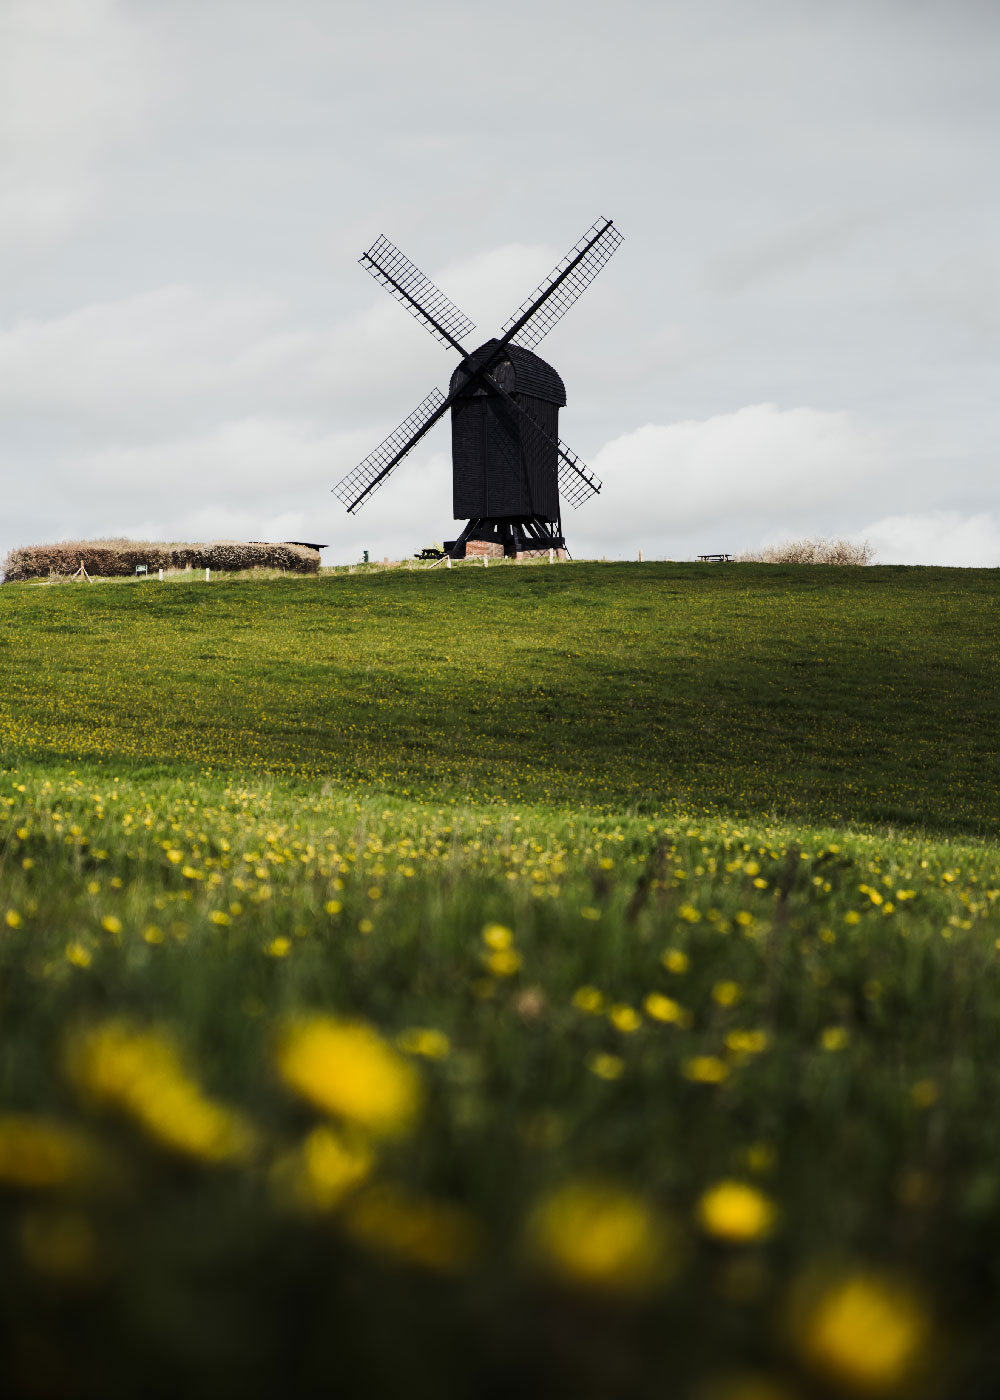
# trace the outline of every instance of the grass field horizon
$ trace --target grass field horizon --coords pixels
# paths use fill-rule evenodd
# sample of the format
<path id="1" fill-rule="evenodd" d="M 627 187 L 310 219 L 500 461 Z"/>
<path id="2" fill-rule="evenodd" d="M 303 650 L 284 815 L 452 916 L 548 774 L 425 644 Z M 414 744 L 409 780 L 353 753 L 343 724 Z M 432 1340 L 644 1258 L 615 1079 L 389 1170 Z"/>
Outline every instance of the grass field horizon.
<path id="1" fill-rule="evenodd" d="M 998 570 L 645 563 L 349 573 L 295 579 L 0 588 L 0 1082 L 1 1384 L 18 1395 L 313 1394 L 338 1385 L 350 1394 L 680 1396 L 698 1400 L 790 1400 L 859 1395 L 981 1396 L 1000 1385 L 992 1323 L 1000 1287 L 1000 935 Z"/>

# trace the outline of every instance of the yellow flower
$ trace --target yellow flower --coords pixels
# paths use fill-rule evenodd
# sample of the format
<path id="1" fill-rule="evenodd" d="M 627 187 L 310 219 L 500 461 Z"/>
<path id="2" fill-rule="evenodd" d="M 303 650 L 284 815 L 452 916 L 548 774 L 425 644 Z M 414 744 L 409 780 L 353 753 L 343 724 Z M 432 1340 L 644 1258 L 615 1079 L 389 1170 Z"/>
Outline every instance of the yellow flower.
<path id="1" fill-rule="evenodd" d="M 90 1173 L 96 1164 L 96 1154 L 89 1140 L 76 1130 L 44 1117 L 19 1114 L 0 1115 L 0 1183 L 18 1187 L 44 1188 L 59 1187 Z"/>
<path id="2" fill-rule="evenodd" d="M 601 917 L 601 912 L 598 908 L 591 906 L 586 906 L 580 909 L 581 917 L 589 921 L 599 921 Z"/>
<path id="3" fill-rule="evenodd" d="M 644 1008 L 648 1016 L 661 1022 L 677 1024 L 683 1026 L 690 1023 L 690 1014 L 676 1001 L 658 993 L 651 993 L 644 999 Z"/>
<path id="4" fill-rule="evenodd" d="M 324 903 L 324 912 L 331 916 L 335 915 L 341 911 L 342 906 L 340 901 L 334 899 L 330 899 Z"/>
<path id="5" fill-rule="evenodd" d="M 775 1212 L 774 1204 L 754 1186 L 736 1180 L 723 1180 L 704 1192 L 697 1203 L 696 1217 L 706 1233 L 731 1243 L 749 1243 L 765 1238 L 773 1227 Z"/>
<path id="6" fill-rule="evenodd" d="M 18 911 L 14 909 L 8 909 L 5 915 L 5 922 L 8 928 L 15 929 L 21 927 L 23 921 L 22 917 Z"/>
<path id="7" fill-rule="evenodd" d="M 266 955 L 276 958 L 281 958 L 286 957 L 291 947 L 291 942 L 287 937 L 279 936 L 274 939 L 265 949 Z"/>
<path id="8" fill-rule="evenodd" d="M 569 1282 L 602 1291 L 621 1293 L 642 1293 L 661 1278 L 667 1261 L 667 1232 L 664 1224 L 645 1203 L 616 1187 L 599 1183 L 569 1182 L 540 1200 L 527 1221 L 526 1236 L 529 1253 L 542 1268 Z"/>
<path id="9" fill-rule="evenodd" d="M 448 1055 L 451 1047 L 449 1037 L 439 1030 L 431 1028 L 414 1027 L 403 1030 L 397 1037 L 397 1044 L 403 1051 L 430 1059 L 442 1059 Z"/>
<path id="10" fill-rule="evenodd" d="M 374 924 L 372 920 L 366 917 L 360 920 L 358 924 L 359 932 L 366 935 L 371 934 L 374 930 Z"/>
<path id="11" fill-rule="evenodd" d="M 689 956 L 679 949 L 671 948 L 664 951 L 660 960 L 663 966 L 669 971 L 676 974 L 682 974 L 687 971 L 690 964 Z"/>
<path id="12" fill-rule="evenodd" d="M 742 991 L 738 983 L 728 980 L 718 982 L 713 986 L 712 993 L 713 1000 L 720 1006 L 725 1007 L 733 1006 L 741 999 Z"/>
<path id="13" fill-rule="evenodd" d="M 687 922 L 696 923 L 701 920 L 701 915 L 697 908 L 689 903 L 683 903 L 678 910 L 679 917 Z"/>
<path id="14" fill-rule="evenodd" d="M 598 1053 L 589 1057 L 587 1064 L 592 1073 L 605 1080 L 614 1080 L 620 1077 L 624 1069 L 624 1061 L 618 1056 L 605 1053 Z"/>
<path id="15" fill-rule="evenodd" d="M 939 1099 L 940 1091 L 938 1084 L 932 1079 L 923 1079 L 915 1083 L 912 1087 L 910 1093 L 911 1102 L 919 1109 L 925 1109 L 931 1107 Z"/>
<path id="16" fill-rule="evenodd" d="M 209 917 L 211 922 L 219 926 L 228 926 L 231 922 L 230 915 L 224 911 L 218 910 L 213 910 Z"/>
<path id="17" fill-rule="evenodd" d="M 391 1185 L 386 1184 L 367 1189 L 349 1201 L 345 1209 L 344 1226 L 357 1243 L 400 1262 L 441 1273 L 460 1273 L 473 1263 L 480 1248 L 480 1229 L 468 1211 L 450 1203 L 412 1196 Z"/>
<path id="18" fill-rule="evenodd" d="M 498 977 L 506 977 L 514 975 L 519 969 L 521 965 L 521 955 L 511 948 L 502 948 L 484 955 L 484 963 L 490 973 Z"/>
<path id="19" fill-rule="evenodd" d="M 732 1030 L 725 1037 L 726 1046 L 731 1052 L 741 1054 L 753 1054 L 760 1053 L 766 1049 L 770 1042 L 770 1034 L 764 1030 Z"/>
<path id="20" fill-rule="evenodd" d="M 319 1015 L 294 1023 L 286 1032 L 277 1050 L 277 1067 L 287 1084 L 320 1109 L 336 1115 L 377 1136 L 403 1135 L 413 1127 L 421 1106 L 421 1083 L 413 1066 L 386 1043 L 371 1026 L 358 1022 L 349 1022 Z"/>
<path id="21" fill-rule="evenodd" d="M 509 949 L 513 944 L 513 934 L 511 929 L 498 923 L 488 923 L 482 930 L 482 939 L 486 946 L 497 951 Z"/>
<path id="22" fill-rule="evenodd" d="M 842 1026 L 830 1026 L 823 1029 L 820 1034 L 820 1044 L 824 1050 L 834 1052 L 846 1048 L 850 1039 L 848 1030 Z"/>
<path id="23" fill-rule="evenodd" d="M 707 1083 L 720 1083 L 729 1075 L 729 1068 L 725 1061 L 715 1056 L 699 1056 L 685 1060 L 681 1066 L 684 1077 L 694 1082 Z"/>
<path id="24" fill-rule="evenodd" d="M 81 942 L 75 941 L 66 946 L 65 953 L 66 960 L 74 965 L 83 968 L 90 967 L 92 960 L 92 954 Z"/>
<path id="25" fill-rule="evenodd" d="M 840 1384 L 870 1394 L 886 1393 L 900 1387 L 916 1370 L 930 1333 L 929 1319 L 919 1300 L 905 1287 L 875 1274 L 858 1272 L 829 1282 L 800 1309 L 799 1344 L 803 1356 L 814 1368 Z"/>
<path id="26" fill-rule="evenodd" d="M 595 987 L 587 985 L 577 989 L 572 998 L 572 1004 L 578 1009 L 590 1014 L 599 1014 L 604 1008 L 604 998 L 601 992 Z"/>
<path id="27" fill-rule="evenodd" d="M 101 920 L 101 927 L 107 932 L 114 935 L 121 934 L 123 925 L 121 921 L 117 916 L 111 915 L 106 915 Z"/>
<path id="28" fill-rule="evenodd" d="M 173 1042 L 160 1030 L 137 1030 L 124 1022 L 110 1021 L 68 1038 L 65 1060 L 68 1076 L 89 1099 L 127 1113 L 152 1138 L 165 1147 L 186 1156 L 212 1163 L 245 1158 L 253 1147 L 254 1135 L 243 1116 L 206 1097 L 197 1081 L 185 1071 Z"/>
<path id="29" fill-rule="evenodd" d="M 296 1206 L 310 1210 L 330 1210 L 369 1177 L 374 1164 L 374 1155 L 370 1145 L 364 1140 L 347 1137 L 324 1125 L 313 1130 L 299 1148 L 279 1158 L 272 1170 L 272 1184 L 278 1192 Z"/>
<path id="30" fill-rule="evenodd" d="M 637 1030 L 641 1024 L 642 1018 L 636 1010 L 627 1004 L 614 1004 L 609 1013 L 609 1018 L 616 1029 L 624 1033 L 631 1033 Z"/>

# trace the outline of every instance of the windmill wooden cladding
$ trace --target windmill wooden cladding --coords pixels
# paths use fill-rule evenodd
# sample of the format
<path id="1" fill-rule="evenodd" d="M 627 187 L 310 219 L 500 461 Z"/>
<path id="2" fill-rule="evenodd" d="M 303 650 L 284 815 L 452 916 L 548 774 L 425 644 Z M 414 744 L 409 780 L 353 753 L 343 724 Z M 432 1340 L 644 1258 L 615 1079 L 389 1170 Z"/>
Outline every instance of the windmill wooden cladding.
<path id="1" fill-rule="evenodd" d="M 319 551 L 290 543 L 256 544 L 233 542 L 179 545 L 123 541 L 116 543 L 63 542 L 59 544 L 17 548 L 11 551 L 3 565 L 5 582 L 20 582 L 49 577 L 69 577 L 83 565 L 89 575 L 100 577 L 134 576 L 137 566 L 147 566 L 151 575 L 158 569 L 208 568 L 220 572 L 235 572 L 255 568 L 268 568 L 303 574 L 319 572 Z"/>

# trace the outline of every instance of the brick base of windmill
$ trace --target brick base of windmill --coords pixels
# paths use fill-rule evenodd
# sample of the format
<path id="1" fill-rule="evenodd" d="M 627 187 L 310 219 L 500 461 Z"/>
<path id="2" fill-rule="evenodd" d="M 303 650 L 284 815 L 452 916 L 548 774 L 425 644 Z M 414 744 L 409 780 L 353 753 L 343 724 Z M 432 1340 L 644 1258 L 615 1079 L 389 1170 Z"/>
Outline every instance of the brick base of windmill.
<path id="1" fill-rule="evenodd" d="M 465 559 L 501 559 L 505 557 L 504 545 L 496 541 L 466 540 L 465 545 Z M 568 556 L 564 548 L 552 549 L 518 550 L 513 556 L 516 560 L 547 559 L 551 557 L 560 560 L 565 560 Z"/>

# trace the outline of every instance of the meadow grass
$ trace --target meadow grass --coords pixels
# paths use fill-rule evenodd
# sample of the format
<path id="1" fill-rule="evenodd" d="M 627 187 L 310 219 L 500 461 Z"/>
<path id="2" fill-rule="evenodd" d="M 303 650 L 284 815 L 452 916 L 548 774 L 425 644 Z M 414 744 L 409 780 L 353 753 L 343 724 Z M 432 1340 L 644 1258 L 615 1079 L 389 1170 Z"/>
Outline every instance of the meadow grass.
<path id="1" fill-rule="evenodd" d="M 992 1337 L 1000 1253 L 1000 878 L 995 571 L 578 565 L 355 574 L 265 582 L 0 589 L 0 865 L 2 1386 L 19 1394 L 195 1394 L 672 1395 L 743 1400 L 864 1394 L 990 1394 L 1000 1378 Z"/>

